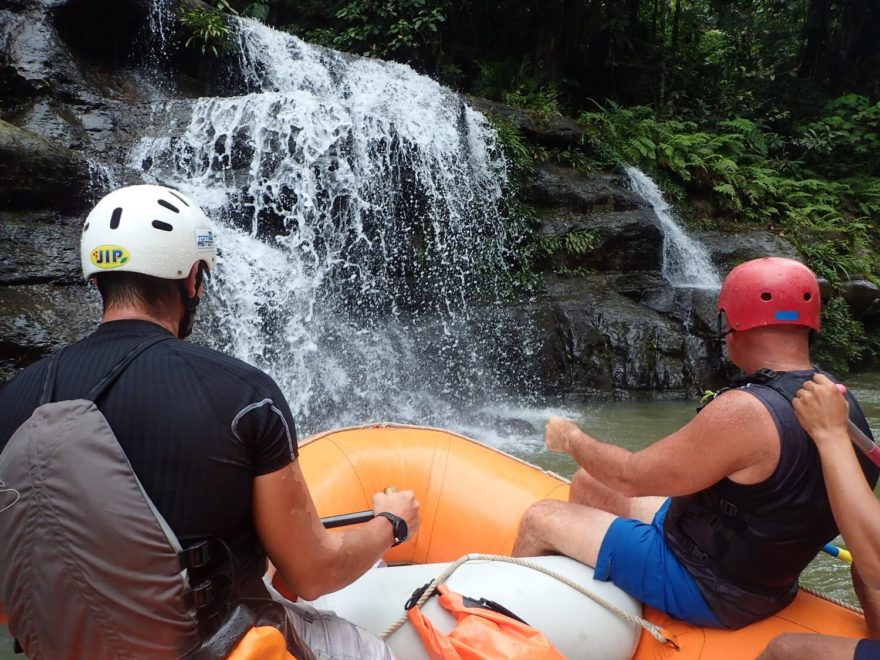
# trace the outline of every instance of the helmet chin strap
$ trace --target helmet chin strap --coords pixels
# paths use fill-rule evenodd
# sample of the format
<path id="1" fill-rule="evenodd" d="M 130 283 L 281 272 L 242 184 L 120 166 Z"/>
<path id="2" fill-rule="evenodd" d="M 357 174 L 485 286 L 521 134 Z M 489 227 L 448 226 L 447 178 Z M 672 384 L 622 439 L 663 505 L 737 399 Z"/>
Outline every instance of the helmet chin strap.
<path id="1" fill-rule="evenodd" d="M 187 338 L 192 332 L 194 324 L 194 320 L 198 306 L 200 302 L 200 296 L 188 297 L 184 291 L 182 295 L 184 307 L 184 313 L 178 327 L 178 338 L 183 339 Z"/>

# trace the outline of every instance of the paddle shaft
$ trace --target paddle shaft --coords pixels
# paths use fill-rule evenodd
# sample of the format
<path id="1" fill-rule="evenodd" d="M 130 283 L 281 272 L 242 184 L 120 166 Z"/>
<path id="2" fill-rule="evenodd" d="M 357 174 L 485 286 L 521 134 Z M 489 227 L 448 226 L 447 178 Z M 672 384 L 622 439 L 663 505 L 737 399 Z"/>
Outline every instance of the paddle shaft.
<path id="1" fill-rule="evenodd" d="M 868 459 L 872 461 L 875 465 L 880 466 L 880 447 L 875 443 L 850 419 L 848 421 L 848 433 L 852 443 L 864 453 Z M 836 384 L 839 391 L 844 395 L 847 390 L 845 386 L 841 384 Z"/>
<path id="2" fill-rule="evenodd" d="M 374 515 L 372 510 L 366 510 L 364 511 L 356 512 L 321 518 L 323 526 L 328 529 L 367 522 L 372 519 Z"/>
<path id="3" fill-rule="evenodd" d="M 375 517 L 373 510 L 367 510 L 363 511 L 320 518 L 323 526 L 328 529 L 367 522 Z M 383 493 L 387 495 L 397 492 L 397 488 L 393 486 L 388 486 L 383 489 Z"/>

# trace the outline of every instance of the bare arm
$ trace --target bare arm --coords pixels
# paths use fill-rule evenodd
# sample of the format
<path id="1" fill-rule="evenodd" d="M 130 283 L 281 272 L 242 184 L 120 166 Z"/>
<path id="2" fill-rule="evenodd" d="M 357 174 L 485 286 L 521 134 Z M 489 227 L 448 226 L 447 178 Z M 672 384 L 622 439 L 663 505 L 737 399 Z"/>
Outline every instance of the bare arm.
<path id="1" fill-rule="evenodd" d="M 833 382 L 818 373 L 812 382 L 807 382 L 798 393 L 793 405 L 801 425 L 813 440 L 819 451 L 825 483 L 835 520 L 841 533 L 858 565 L 858 571 L 865 583 L 873 589 L 880 588 L 880 504 L 863 475 L 847 430 L 848 404 Z"/>
<path id="2" fill-rule="evenodd" d="M 769 412 L 754 396 L 733 389 L 717 398 L 684 427 L 642 450 L 634 453 L 620 447 L 602 442 L 579 429 L 571 420 L 551 418 L 546 431 L 547 446 L 552 450 L 568 452 L 590 474 L 610 487 L 629 497 L 648 495 L 673 496 L 693 493 L 729 477 L 741 483 L 757 483 L 769 477 L 775 468 L 779 457 L 779 436 Z"/>
<path id="3" fill-rule="evenodd" d="M 354 581 L 374 565 L 391 546 L 394 540 L 391 523 L 383 517 L 376 518 L 359 527 L 331 533 L 324 529 L 298 464 L 294 463 L 277 471 L 254 479 L 253 509 L 257 533 L 270 559 L 288 586 L 307 601 L 339 589 Z M 389 494 L 377 493 L 373 499 L 373 512 L 387 511 L 404 518 L 408 524 L 410 539 L 419 527 L 418 504 L 410 490 Z"/>

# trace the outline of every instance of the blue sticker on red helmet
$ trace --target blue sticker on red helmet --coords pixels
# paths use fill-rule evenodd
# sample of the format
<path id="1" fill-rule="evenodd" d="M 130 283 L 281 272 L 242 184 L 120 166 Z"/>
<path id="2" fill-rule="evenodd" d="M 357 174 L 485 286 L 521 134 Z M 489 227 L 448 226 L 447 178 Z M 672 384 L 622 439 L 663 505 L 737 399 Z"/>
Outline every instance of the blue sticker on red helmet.
<path id="1" fill-rule="evenodd" d="M 799 318 L 799 311 L 792 311 L 782 310 L 775 312 L 775 320 L 780 321 L 797 321 Z"/>

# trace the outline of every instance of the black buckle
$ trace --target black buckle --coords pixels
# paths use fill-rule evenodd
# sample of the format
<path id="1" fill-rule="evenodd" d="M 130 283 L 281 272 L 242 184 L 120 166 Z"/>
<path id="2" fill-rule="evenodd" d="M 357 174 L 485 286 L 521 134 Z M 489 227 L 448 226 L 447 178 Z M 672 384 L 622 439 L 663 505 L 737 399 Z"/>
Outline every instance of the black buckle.
<path id="1" fill-rule="evenodd" d="M 179 556 L 181 561 L 182 567 L 188 569 L 196 569 L 201 568 L 207 565 L 211 559 L 209 549 L 209 545 L 207 541 L 202 541 L 182 550 Z"/>
<path id="2" fill-rule="evenodd" d="M 515 620 L 525 625 L 529 625 L 528 623 L 504 606 L 494 601 L 484 598 L 476 599 L 465 596 L 462 596 L 463 606 L 471 608 L 478 608 L 496 612 Z"/>
<path id="3" fill-rule="evenodd" d="M 404 607 L 407 611 L 414 607 L 431 584 L 431 581 L 422 586 L 415 589 L 412 593 L 410 597 L 406 602 Z M 432 595 L 436 593 L 436 589 L 430 594 Z"/>
<path id="4" fill-rule="evenodd" d="M 708 558 L 708 554 L 704 551 L 693 541 L 687 537 L 683 537 L 679 540 L 685 552 L 689 554 L 698 561 L 702 563 Z"/>
<path id="5" fill-rule="evenodd" d="M 726 515 L 730 517 L 736 517 L 738 513 L 738 507 L 734 504 L 728 501 L 723 499 L 719 499 L 718 504 L 719 509 Z"/>
<path id="6" fill-rule="evenodd" d="M 710 527 L 713 531 L 718 532 L 723 528 L 723 524 L 719 518 L 713 516 L 709 524 Z"/>
<path id="7" fill-rule="evenodd" d="M 192 600 L 193 604 L 198 611 L 209 605 L 214 601 L 214 591 L 212 581 L 206 580 L 192 589 Z"/>

